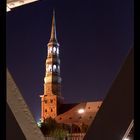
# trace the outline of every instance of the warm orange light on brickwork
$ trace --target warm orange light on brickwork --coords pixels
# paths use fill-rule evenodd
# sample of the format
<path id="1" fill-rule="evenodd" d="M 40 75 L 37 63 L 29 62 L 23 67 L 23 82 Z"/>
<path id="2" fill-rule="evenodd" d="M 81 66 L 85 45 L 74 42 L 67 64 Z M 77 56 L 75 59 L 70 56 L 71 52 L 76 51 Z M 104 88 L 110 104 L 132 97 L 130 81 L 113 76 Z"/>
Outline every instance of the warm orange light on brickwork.
<path id="1" fill-rule="evenodd" d="M 80 114 L 84 113 L 86 111 L 83 109 L 79 109 L 78 112 Z"/>

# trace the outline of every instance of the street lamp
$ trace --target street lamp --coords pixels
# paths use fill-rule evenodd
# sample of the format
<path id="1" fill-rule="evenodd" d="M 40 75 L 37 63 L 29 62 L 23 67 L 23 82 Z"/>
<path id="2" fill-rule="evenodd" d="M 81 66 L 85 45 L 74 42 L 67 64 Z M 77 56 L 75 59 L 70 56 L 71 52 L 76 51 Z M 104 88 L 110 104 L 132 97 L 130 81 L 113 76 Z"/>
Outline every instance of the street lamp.
<path id="1" fill-rule="evenodd" d="M 77 113 L 82 114 L 86 111 L 82 108 L 77 111 L 79 112 Z"/>

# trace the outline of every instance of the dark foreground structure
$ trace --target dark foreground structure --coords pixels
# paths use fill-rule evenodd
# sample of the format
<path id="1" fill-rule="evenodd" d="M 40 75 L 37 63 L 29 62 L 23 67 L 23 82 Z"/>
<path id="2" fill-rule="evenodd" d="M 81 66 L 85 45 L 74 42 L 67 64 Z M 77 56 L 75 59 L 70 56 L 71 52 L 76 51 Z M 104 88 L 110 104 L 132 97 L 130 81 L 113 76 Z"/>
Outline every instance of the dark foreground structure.
<path id="1" fill-rule="evenodd" d="M 121 140 L 124 136 L 130 125 L 133 120 L 134 115 L 133 110 L 134 112 L 134 59 L 134 49 L 132 49 L 129 54 L 117 77 L 111 87 L 106 98 L 101 106 L 99 111 L 98 112 L 85 137 L 84 140 L 93 140 Z"/>

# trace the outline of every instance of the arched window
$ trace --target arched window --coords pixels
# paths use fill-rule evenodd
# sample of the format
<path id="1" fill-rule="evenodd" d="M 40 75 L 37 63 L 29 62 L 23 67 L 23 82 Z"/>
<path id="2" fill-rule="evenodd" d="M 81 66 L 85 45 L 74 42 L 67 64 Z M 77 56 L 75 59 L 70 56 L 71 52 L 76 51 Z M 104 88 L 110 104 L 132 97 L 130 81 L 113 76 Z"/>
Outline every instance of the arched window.
<path id="1" fill-rule="evenodd" d="M 52 48 L 51 46 L 48 50 L 48 53 L 52 53 Z"/>
<path id="2" fill-rule="evenodd" d="M 59 53 L 59 49 L 58 47 L 56 51 L 57 53 L 58 55 Z"/>
<path id="3" fill-rule="evenodd" d="M 56 51 L 56 47 L 53 47 L 53 52 L 55 55 Z"/>
<path id="4" fill-rule="evenodd" d="M 44 100 L 45 103 L 47 103 L 47 100 Z"/>
<path id="5" fill-rule="evenodd" d="M 56 69 L 56 65 L 53 65 L 53 70 L 55 73 Z"/>
<path id="6" fill-rule="evenodd" d="M 52 71 L 52 67 L 53 66 L 49 65 L 49 68 L 48 68 L 51 73 Z"/>
<path id="7" fill-rule="evenodd" d="M 53 103 L 53 99 L 50 99 L 50 103 Z"/>

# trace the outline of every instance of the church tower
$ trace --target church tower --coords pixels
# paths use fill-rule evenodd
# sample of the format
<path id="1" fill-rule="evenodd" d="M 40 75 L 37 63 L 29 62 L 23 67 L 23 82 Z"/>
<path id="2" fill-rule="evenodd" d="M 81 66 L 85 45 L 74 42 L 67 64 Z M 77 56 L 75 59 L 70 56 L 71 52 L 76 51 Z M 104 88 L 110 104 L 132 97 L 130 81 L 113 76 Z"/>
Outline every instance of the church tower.
<path id="1" fill-rule="evenodd" d="M 59 50 L 59 44 L 57 40 L 56 31 L 55 13 L 53 10 L 52 28 L 51 31 L 51 35 L 48 45 L 47 43 L 48 49 L 48 53 L 46 61 L 46 70 L 44 80 L 44 95 L 41 95 L 41 120 L 44 121 L 44 119 L 51 117 L 54 118 L 58 115 L 58 109 L 60 105 L 61 105 L 63 101 L 63 97 L 61 95 L 61 85 L 60 68 Z"/>

